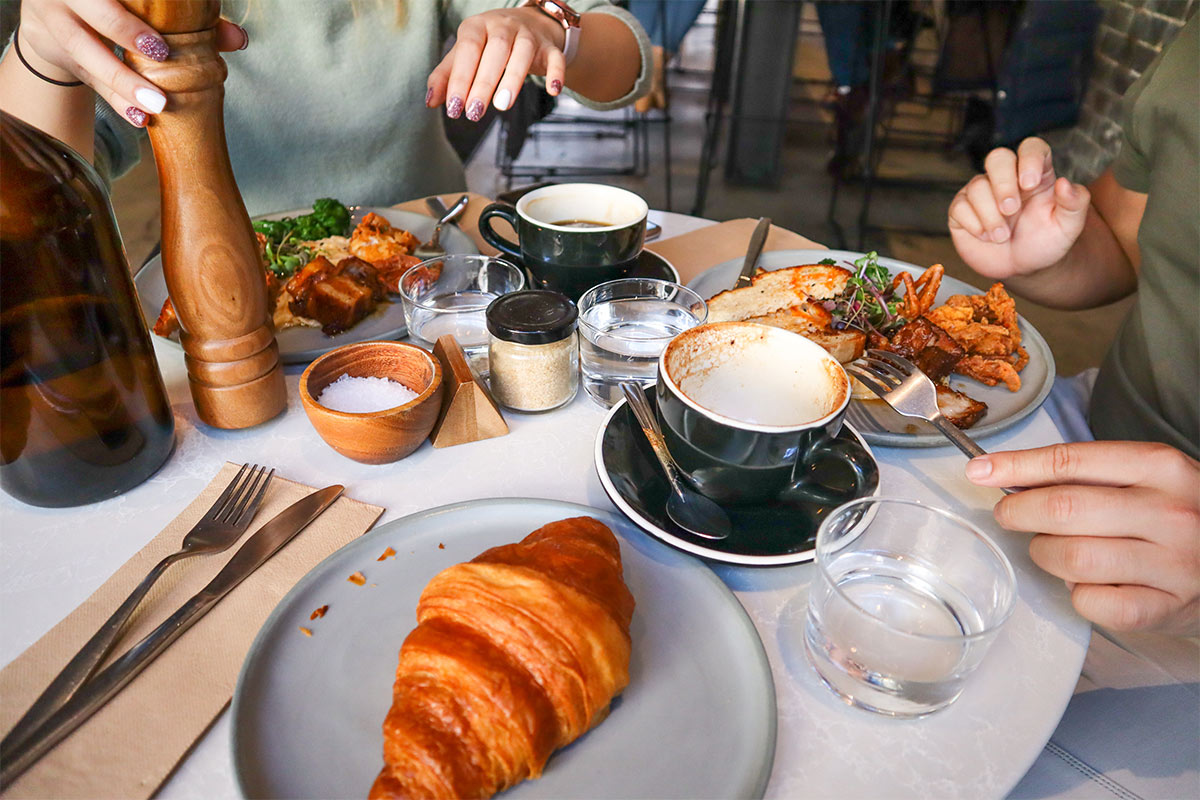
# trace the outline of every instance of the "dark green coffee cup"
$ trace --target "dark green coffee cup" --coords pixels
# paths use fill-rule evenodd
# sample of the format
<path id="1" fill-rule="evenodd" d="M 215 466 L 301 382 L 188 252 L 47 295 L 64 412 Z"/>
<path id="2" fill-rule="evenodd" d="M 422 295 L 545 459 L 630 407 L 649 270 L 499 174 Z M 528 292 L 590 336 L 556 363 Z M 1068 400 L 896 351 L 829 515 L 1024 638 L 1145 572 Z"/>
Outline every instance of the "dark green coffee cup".
<path id="1" fill-rule="evenodd" d="M 660 356 L 657 377 L 657 412 L 666 445 L 684 478 L 699 492 L 722 504 L 753 504 L 777 498 L 839 504 L 871 491 L 879 479 L 873 458 L 858 442 L 838 436 L 850 397 L 849 380 L 842 366 L 820 346 L 796 333 L 747 322 L 721 322 L 701 325 L 678 334 Z"/>
<path id="2" fill-rule="evenodd" d="M 483 238 L 495 248 L 524 263 L 533 278 L 534 287 L 558 291 L 576 300 L 586 291 L 597 284 L 627 276 L 637 264 L 644 242 L 648 205 L 641 197 L 624 189 L 598 184 L 576 183 L 552 185 L 526 194 L 513 206 L 496 202 L 487 206 L 480 215 L 478 226 Z M 517 233 L 519 243 L 512 242 L 498 234 L 492 227 L 493 217 L 505 219 Z"/>

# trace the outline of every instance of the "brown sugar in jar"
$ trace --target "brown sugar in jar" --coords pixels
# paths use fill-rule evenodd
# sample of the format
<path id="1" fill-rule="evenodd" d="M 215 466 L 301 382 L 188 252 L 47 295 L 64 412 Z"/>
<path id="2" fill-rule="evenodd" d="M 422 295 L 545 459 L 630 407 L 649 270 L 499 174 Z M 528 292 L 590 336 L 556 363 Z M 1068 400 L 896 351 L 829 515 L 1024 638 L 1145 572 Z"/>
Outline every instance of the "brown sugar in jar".
<path id="1" fill-rule="evenodd" d="M 572 301 L 559 293 L 541 290 L 529 290 L 504 295 L 492 302 L 487 310 L 487 326 L 489 334 L 490 387 L 495 400 L 508 409 L 525 412 L 547 411 L 564 405 L 574 398 L 578 387 L 578 347 L 576 335 L 577 309 Z"/>

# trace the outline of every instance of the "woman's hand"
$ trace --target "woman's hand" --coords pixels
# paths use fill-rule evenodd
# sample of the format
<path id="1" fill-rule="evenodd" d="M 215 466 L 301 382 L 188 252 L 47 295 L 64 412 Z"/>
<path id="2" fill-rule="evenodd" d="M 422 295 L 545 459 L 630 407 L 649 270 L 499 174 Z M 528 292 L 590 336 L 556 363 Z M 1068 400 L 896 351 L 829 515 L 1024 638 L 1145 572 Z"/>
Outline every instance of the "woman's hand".
<path id="1" fill-rule="evenodd" d="M 447 116 L 457 118 L 464 113 L 472 121 L 481 120 L 490 101 L 501 112 L 509 108 L 529 74 L 544 75 L 548 93 L 555 96 L 562 90 L 566 68 L 563 51 L 565 32 L 559 24 L 536 8 L 517 8 L 487 11 L 467 18 L 459 25 L 455 45 L 428 77 L 426 105 L 432 108 L 445 103 Z"/>
<path id="2" fill-rule="evenodd" d="M 1087 188 L 1055 176 L 1049 144 L 1038 138 L 1026 138 L 1015 153 L 1007 148 L 994 149 L 985 160 L 985 173 L 972 179 L 957 193 L 949 208 L 949 227 L 952 241 L 963 260 L 982 276 L 1000 280 L 1032 274 L 1055 264 L 1065 257 L 1083 231 L 1091 198 Z"/>
<path id="3" fill-rule="evenodd" d="M 162 91 L 123 63 L 112 51 L 112 45 L 139 52 L 155 61 L 165 61 L 169 54 L 168 46 L 159 34 L 116 0 L 22 0 L 19 33 L 22 53 L 37 71 L 56 80 L 82 80 L 135 126 L 143 127 L 148 115 L 160 112 L 167 104 Z M 218 50 L 229 51 L 244 48 L 249 41 L 245 31 L 231 22 L 222 19 L 217 27 Z"/>
<path id="4" fill-rule="evenodd" d="M 1030 542 L 1030 554 L 1036 565 L 1068 582 L 1076 610 L 1087 619 L 1113 630 L 1152 629 L 1187 635 L 1200 634 L 1200 463 L 1166 445 L 1135 442 L 1089 442 L 1057 445 L 1025 451 L 996 452 L 970 460 L 965 473 L 970 480 L 984 486 L 1026 486 L 1032 488 L 1004 497 L 994 508 L 995 519 L 1004 528 L 1038 533 Z"/>

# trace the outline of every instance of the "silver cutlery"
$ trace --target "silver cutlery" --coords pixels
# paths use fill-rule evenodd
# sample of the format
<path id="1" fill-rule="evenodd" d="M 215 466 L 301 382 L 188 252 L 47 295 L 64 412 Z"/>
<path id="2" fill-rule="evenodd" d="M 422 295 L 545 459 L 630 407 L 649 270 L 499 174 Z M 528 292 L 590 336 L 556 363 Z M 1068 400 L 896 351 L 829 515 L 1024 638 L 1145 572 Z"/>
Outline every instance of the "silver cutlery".
<path id="1" fill-rule="evenodd" d="M 421 244 L 413 251 L 413 255 L 423 259 L 434 258 L 445 255 L 446 251 L 440 243 L 440 237 L 443 226 L 452 222 L 464 211 L 469 201 L 469 195 L 464 194 L 447 210 L 440 198 L 435 196 L 426 199 L 426 203 L 434 213 L 437 223 L 429 242 Z"/>
<path id="2" fill-rule="evenodd" d="M 983 455 L 987 452 L 942 414 L 937 404 L 935 384 L 927 375 L 908 359 L 886 350 L 871 349 L 858 359 L 845 366 L 846 370 L 901 415 L 926 420 L 932 424 L 969 458 Z M 1002 488 L 1005 493 L 1013 493 L 1020 488 Z"/>
<path id="3" fill-rule="evenodd" d="M 234 555 L 210 583 L 190 599 L 154 630 L 94 677 L 12 750 L 1 751 L 0 789 L 5 789 L 43 755 L 82 724 L 122 689 L 168 646 L 227 594 L 323 512 L 344 491 L 341 485 L 333 485 L 310 494 L 290 506 L 258 529 Z"/>
<path id="4" fill-rule="evenodd" d="M 85 682 L 110 651 L 131 616 L 150 589 L 171 565 L 187 557 L 221 552 L 233 545 L 245 532 L 258 509 L 273 472 L 257 465 L 244 464 L 233 479 L 204 515 L 185 536 L 179 549 L 162 559 L 143 579 L 118 608 L 59 673 L 0 743 L 0 752 L 7 754 L 65 703 Z"/>
<path id="5" fill-rule="evenodd" d="M 733 532 L 729 517 L 719 505 L 684 484 L 678 473 L 678 468 L 666 447 L 655 414 L 650 408 L 641 384 L 634 381 L 621 381 L 621 387 L 628 404 L 666 475 L 671 489 L 666 506 L 667 515 L 676 525 L 695 536 L 713 540 L 725 539 Z"/>
<path id="6" fill-rule="evenodd" d="M 764 217 L 759 219 L 757 225 L 750 238 L 744 262 L 733 288 L 740 288 L 751 285 L 755 272 L 758 259 L 762 251 L 772 223 L 770 218 Z"/>

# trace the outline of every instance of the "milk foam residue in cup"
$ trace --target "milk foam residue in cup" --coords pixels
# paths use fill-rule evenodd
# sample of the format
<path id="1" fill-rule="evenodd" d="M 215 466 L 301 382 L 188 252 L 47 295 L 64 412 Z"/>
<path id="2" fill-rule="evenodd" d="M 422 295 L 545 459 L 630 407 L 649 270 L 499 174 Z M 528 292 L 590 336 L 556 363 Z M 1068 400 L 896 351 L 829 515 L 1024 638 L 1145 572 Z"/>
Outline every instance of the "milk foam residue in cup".
<path id="1" fill-rule="evenodd" d="M 822 418 L 832 410 L 828 392 L 813 392 L 813 386 L 827 381 L 824 375 L 812 375 L 805 371 L 764 364 L 760 359 L 748 358 L 743 360 L 731 360 L 704 373 L 682 381 L 679 386 L 694 402 L 721 415 L 752 424 L 778 426 L 798 425 Z"/>

